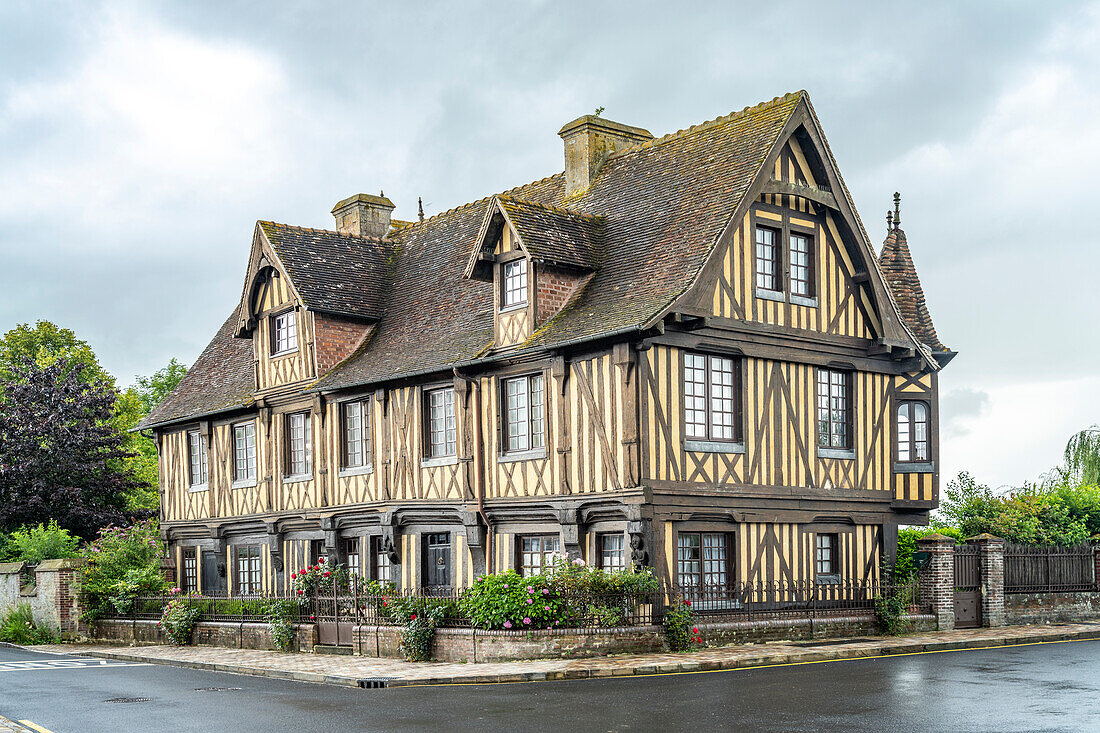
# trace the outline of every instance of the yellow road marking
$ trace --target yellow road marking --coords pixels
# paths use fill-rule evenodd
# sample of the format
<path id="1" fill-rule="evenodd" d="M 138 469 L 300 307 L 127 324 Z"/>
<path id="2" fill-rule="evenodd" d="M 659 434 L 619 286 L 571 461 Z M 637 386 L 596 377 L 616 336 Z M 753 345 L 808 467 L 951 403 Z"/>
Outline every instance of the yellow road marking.
<path id="1" fill-rule="evenodd" d="M 43 727 L 28 720 L 20 720 L 19 723 L 41 733 L 51 733 L 53 732 Z"/>
<path id="2" fill-rule="evenodd" d="M 818 660 L 812 660 L 749 666 L 712 670 L 702 670 L 622 675 L 614 675 L 580 678 L 544 680 L 531 680 L 487 683 L 483 682 L 462 682 L 403 685 L 399 687 L 465 686 L 484 685 L 528 684 L 546 682 L 559 682 L 587 680 L 625 679 L 633 677 L 657 677 L 732 672 L 839 662 L 862 661 L 868 660 L 942 653 L 975 651 L 1049 644 L 1075 643 L 1093 641 L 1100 641 L 1100 637 L 1080 639 L 1069 639 L 1008 644 L 999 644 L 987 646 L 874 655 Z"/>

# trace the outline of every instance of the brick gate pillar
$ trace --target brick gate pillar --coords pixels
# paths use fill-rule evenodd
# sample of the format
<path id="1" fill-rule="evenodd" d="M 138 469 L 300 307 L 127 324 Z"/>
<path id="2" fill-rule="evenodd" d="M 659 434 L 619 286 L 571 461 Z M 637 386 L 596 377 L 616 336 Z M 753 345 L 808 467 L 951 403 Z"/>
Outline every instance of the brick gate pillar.
<path id="1" fill-rule="evenodd" d="M 954 539 L 935 533 L 917 540 L 918 550 L 930 553 L 930 559 L 921 570 L 919 576 L 920 593 L 922 602 L 930 604 L 939 630 L 953 630 L 955 623 L 954 600 Z"/>
<path id="2" fill-rule="evenodd" d="M 984 626 L 992 627 L 1005 626 L 1004 572 L 1004 556 L 1005 544 L 1004 540 L 987 533 L 966 539 L 967 544 L 979 545 L 979 563 L 981 576 L 982 608 L 982 621 Z"/>

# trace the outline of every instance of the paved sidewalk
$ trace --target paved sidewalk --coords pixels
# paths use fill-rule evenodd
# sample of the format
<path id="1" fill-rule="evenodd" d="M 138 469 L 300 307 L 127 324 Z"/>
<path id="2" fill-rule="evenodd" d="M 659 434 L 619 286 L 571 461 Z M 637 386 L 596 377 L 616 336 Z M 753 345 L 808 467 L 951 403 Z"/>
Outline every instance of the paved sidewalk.
<path id="1" fill-rule="evenodd" d="M 771 643 L 722 647 L 693 652 L 614 656 L 574 660 L 553 659 L 495 663 L 410 663 L 395 659 L 286 653 L 209 647 L 70 645 L 34 647 L 39 650 L 79 654 L 128 661 L 156 663 L 242 674 L 346 686 L 370 685 L 369 680 L 383 680 L 386 687 L 414 685 L 500 683 L 709 671 L 761 666 L 1031 643 L 1100 638 L 1100 624 L 1079 624 L 1022 626 L 924 633 L 906 636 Z"/>
<path id="2" fill-rule="evenodd" d="M 6 718 L 0 715 L 0 733 L 27 733 L 30 729 Z"/>

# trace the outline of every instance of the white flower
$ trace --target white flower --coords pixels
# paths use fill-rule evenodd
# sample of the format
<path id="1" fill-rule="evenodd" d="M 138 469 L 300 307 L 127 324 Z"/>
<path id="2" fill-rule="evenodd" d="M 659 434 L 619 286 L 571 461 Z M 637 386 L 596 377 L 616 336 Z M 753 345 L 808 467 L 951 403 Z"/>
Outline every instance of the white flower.
<path id="1" fill-rule="evenodd" d="M 578 558 L 573 561 L 574 566 L 575 565 L 580 566 L 584 566 L 585 564 L 584 560 L 580 558 Z"/>

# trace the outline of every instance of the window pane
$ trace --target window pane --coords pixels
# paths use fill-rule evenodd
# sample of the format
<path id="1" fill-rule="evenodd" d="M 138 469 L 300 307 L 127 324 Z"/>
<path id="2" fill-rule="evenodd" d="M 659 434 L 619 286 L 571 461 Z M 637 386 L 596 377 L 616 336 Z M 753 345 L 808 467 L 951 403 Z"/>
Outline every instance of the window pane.
<path id="1" fill-rule="evenodd" d="M 356 402 L 344 403 L 344 466 L 350 468 L 365 466 L 363 402 Z"/>
<path id="2" fill-rule="evenodd" d="M 530 445 L 532 449 L 544 447 L 545 442 L 544 429 L 544 398 L 543 375 L 534 375 L 529 378 L 530 396 L 529 412 L 530 416 Z"/>
<path id="3" fill-rule="evenodd" d="M 529 449 L 528 420 L 528 388 L 526 376 L 505 381 L 507 443 L 506 451 L 521 451 Z"/>
<path id="4" fill-rule="evenodd" d="M 806 236 L 792 233 L 790 242 L 791 262 L 791 293 L 805 297 L 813 296 L 811 276 L 812 271 L 811 258 L 811 240 Z"/>
<path id="5" fill-rule="evenodd" d="M 625 571 L 624 534 L 605 534 L 599 536 L 600 568 L 609 571 Z"/>
<path id="6" fill-rule="evenodd" d="M 456 428 L 454 408 L 454 389 L 450 387 L 428 392 L 429 410 L 429 457 L 451 456 L 456 454 Z"/>
<path id="7" fill-rule="evenodd" d="M 702 547 L 702 577 L 703 585 L 711 589 L 718 588 L 724 588 L 728 585 L 727 560 L 727 548 L 726 535 L 721 533 L 709 533 L 701 535 Z"/>
<path id="8" fill-rule="evenodd" d="M 851 448 L 849 433 L 849 382 L 848 373 L 823 369 L 818 371 L 817 393 L 818 445 L 822 447 L 843 448 Z"/>
<path id="9" fill-rule="evenodd" d="M 718 440 L 733 440 L 735 436 L 734 377 L 732 360 L 728 358 L 709 356 L 710 366 L 710 416 L 711 438 Z"/>
<path id="10" fill-rule="evenodd" d="M 776 241 L 776 231 L 765 228 L 756 228 L 756 287 L 774 291 L 779 290 L 778 272 L 779 272 Z"/>
<path id="11" fill-rule="evenodd" d="M 703 355 L 691 354 L 684 354 L 684 391 L 685 431 L 688 438 L 707 439 L 706 395 L 706 359 Z"/>
<path id="12" fill-rule="evenodd" d="M 506 263 L 503 268 L 504 278 L 503 307 L 507 307 L 527 303 L 527 259 L 520 259 Z"/>
<path id="13" fill-rule="evenodd" d="M 701 540 L 699 534 L 689 533 L 679 533 L 677 540 L 677 576 L 681 585 L 695 587 L 700 584 L 701 576 Z"/>

